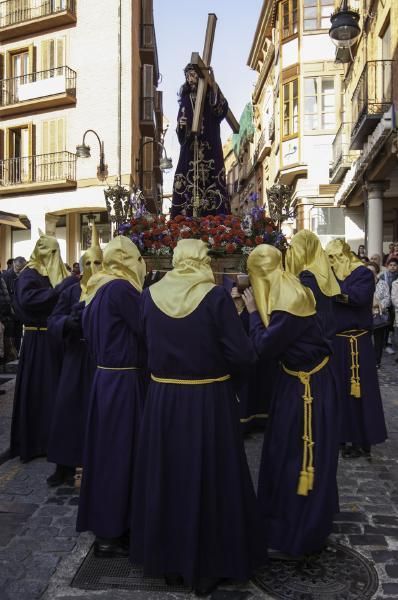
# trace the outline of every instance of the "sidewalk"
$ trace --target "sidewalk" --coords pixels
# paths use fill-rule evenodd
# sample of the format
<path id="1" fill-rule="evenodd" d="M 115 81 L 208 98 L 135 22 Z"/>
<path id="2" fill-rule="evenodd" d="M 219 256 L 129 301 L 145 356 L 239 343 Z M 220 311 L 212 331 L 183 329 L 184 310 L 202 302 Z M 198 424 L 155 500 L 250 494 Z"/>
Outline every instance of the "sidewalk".
<path id="1" fill-rule="evenodd" d="M 189 593 L 128 591 L 124 590 L 88 591 L 70 587 L 72 579 L 92 545 L 93 537 L 89 534 L 76 534 L 75 527 L 79 491 L 69 487 L 48 489 L 45 479 L 54 469 L 42 458 L 23 465 L 17 458 L 4 462 L 0 467 L 0 600 L 95 600 L 183 600 L 195 597 Z M 375 449 L 371 463 L 364 458 L 340 461 L 339 476 L 341 512 L 336 518 L 334 539 L 355 549 L 375 564 L 380 582 L 379 589 L 374 598 L 398 598 L 398 369 L 393 357 L 385 356 L 380 379 L 390 437 L 387 443 Z M 8 391 L 8 396 L 0 396 L 0 455 L 6 451 L 11 416 L 13 380 L 1 386 Z M 264 600 L 271 597 L 251 584 L 237 588 L 226 588 L 218 593 L 219 600 L 250 598 L 254 600 Z M 253 475 L 256 480 L 262 441 L 262 435 L 256 434 L 245 443 Z"/>

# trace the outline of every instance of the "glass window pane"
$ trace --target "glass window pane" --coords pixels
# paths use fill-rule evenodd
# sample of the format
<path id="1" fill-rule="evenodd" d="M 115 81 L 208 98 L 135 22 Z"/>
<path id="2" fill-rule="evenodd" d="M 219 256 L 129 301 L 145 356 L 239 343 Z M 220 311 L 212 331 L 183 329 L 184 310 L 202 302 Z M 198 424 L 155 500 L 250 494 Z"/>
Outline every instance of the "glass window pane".
<path id="1" fill-rule="evenodd" d="M 317 5 L 317 1 L 315 0 L 304 0 L 304 7 L 315 6 Z"/>
<path id="2" fill-rule="evenodd" d="M 297 79 L 292 82 L 293 93 L 293 97 L 297 97 L 298 95 L 298 81 Z"/>
<path id="3" fill-rule="evenodd" d="M 304 20 L 304 30 L 315 30 L 318 28 L 317 25 L 317 21 L 316 19 L 314 20 Z"/>
<path id="4" fill-rule="evenodd" d="M 304 101 L 304 110 L 305 114 L 309 114 L 316 113 L 317 111 L 317 104 L 316 97 L 306 97 Z"/>
<path id="5" fill-rule="evenodd" d="M 331 129 L 335 128 L 336 122 L 335 114 L 333 113 L 326 113 L 322 115 L 322 128 L 327 129 Z"/>
<path id="6" fill-rule="evenodd" d="M 283 135 L 286 136 L 290 134 L 289 125 L 289 120 L 287 119 L 285 120 L 284 121 L 284 126 Z"/>
<path id="7" fill-rule="evenodd" d="M 331 17 L 326 17 L 321 19 L 321 29 L 329 29 L 331 25 L 330 18 Z"/>
<path id="8" fill-rule="evenodd" d="M 317 15 L 317 11 L 316 7 L 312 8 L 305 8 L 304 11 L 304 18 L 305 20 L 310 19 L 316 19 Z"/>
<path id="9" fill-rule="evenodd" d="M 317 85 L 317 80 L 314 78 L 305 78 L 304 81 L 304 94 L 309 96 L 316 95 Z"/>
<path id="10" fill-rule="evenodd" d="M 326 94 L 334 94 L 334 79 L 322 79 L 322 92 Z"/>
<path id="11" fill-rule="evenodd" d="M 304 126 L 305 130 L 314 130 L 318 129 L 318 119 L 317 115 L 305 115 L 304 118 Z"/>
<path id="12" fill-rule="evenodd" d="M 287 101 L 289 100 L 290 94 L 290 88 L 289 84 L 285 85 L 283 87 L 284 100 Z"/>

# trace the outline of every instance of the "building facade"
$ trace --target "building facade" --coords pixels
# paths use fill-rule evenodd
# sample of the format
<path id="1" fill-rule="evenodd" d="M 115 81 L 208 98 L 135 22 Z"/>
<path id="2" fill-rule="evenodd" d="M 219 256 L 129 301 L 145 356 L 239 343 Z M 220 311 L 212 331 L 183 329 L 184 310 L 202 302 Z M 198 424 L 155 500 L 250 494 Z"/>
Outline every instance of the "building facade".
<path id="1" fill-rule="evenodd" d="M 329 172 L 332 162 L 332 143 L 338 129 L 342 107 L 342 84 L 343 66 L 335 60 L 335 49 L 329 38 L 330 16 L 335 9 L 334 0 L 265 0 L 261 11 L 247 64 L 259 74 L 253 94 L 253 102 L 255 121 L 255 140 L 254 169 L 262 173 L 262 200 L 266 203 L 266 189 L 276 183 L 291 185 L 296 211 L 296 229 L 307 228 L 316 232 L 324 243 L 335 237 L 344 236 L 345 226 L 343 209 L 334 205 L 335 193 L 339 186 L 330 182 Z"/>
<path id="2" fill-rule="evenodd" d="M 360 37 L 350 51 L 339 51 L 344 62 L 343 89 L 344 101 L 340 126 L 334 141 L 334 160 L 331 171 L 331 181 L 340 184 L 335 199 L 336 206 L 344 206 L 346 217 L 346 236 L 354 246 L 358 243 L 365 243 L 368 255 L 386 253 L 390 242 L 398 240 L 398 143 L 396 121 L 398 98 L 397 60 L 398 56 L 398 3 L 394 0 L 351 0 L 349 7 L 359 12 Z"/>
<path id="3" fill-rule="evenodd" d="M 153 15 L 152 0 L 139 0 L 111 2 L 98 0 L 2 0 L 0 7 L 0 210 L 18 214 L 28 229 L 21 230 L 4 224 L 0 225 L 0 259 L 3 264 L 10 256 L 30 254 L 40 229 L 58 237 L 64 260 L 70 263 L 78 259 L 87 244 L 89 222 L 95 219 L 102 243 L 106 243 L 111 236 L 104 198 L 104 189 L 119 182 L 127 188 L 139 187 L 143 190 L 150 210 L 156 210 L 163 177 L 158 166 L 162 131 L 162 93 L 157 90 L 159 71 Z M 76 158 L 76 147 L 87 130 L 95 130 L 86 134 L 86 144 L 91 146 L 91 158 Z M 104 142 L 106 172 L 97 177 L 100 149 L 99 140 Z"/>

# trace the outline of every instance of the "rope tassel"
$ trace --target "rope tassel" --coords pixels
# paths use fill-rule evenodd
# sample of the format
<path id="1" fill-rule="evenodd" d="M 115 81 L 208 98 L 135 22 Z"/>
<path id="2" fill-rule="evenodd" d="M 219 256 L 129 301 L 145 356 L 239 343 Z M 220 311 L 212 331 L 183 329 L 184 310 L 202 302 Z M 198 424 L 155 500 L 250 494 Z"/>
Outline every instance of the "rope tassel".
<path id="1" fill-rule="evenodd" d="M 293 371 L 282 365 L 285 372 L 293 376 L 298 377 L 304 388 L 304 392 L 302 397 L 304 401 L 304 405 L 303 442 L 303 453 L 302 464 L 297 489 L 297 494 L 303 496 L 307 496 L 314 486 L 315 471 L 314 464 L 314 448 L 315 444 L 313 439 L 312 416 L 313 418 L 312 410 L 313 398 L 311 394 L 311 376 L 320 371 L 327 363 L 330 357 L 325 357 L 322 362 L 309 372 L 299 371 Z"/>
<path id="2" fill-rule="evenodd" d="M 357 331 L 353 330 L 336 334 L 340 337 L 345 337 L 349 339 L 351 356 L 351 362 L 350 395 L 356 398 L 361 398 L 360 372 L 359 371 L 360 366 L 359 363 L 359 359 L 358 338 L 367 333 L 366 329 Z"/>

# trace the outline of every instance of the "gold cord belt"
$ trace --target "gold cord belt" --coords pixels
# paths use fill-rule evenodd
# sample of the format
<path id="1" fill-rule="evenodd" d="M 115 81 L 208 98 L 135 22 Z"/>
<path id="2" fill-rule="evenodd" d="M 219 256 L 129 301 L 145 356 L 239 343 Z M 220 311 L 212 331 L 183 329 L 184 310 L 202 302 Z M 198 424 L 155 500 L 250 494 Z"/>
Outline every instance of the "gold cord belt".
<path id="1" fill-rule="evenodd" d="M 359 365 L 358 338 L 368 333 L 368 330 L 349 330 L 336 334 L 339 337 L 344 337 L 348 339 L 350 343 L 351 357 L 351 384 L 350 393 L 353 397 L 357 398 L 361 398 L 361 389 L 360 384 Z"/>
<path id="2" fill-rule="evenodd" d="M 229 380 L 232 376 L 228 374 L 217 378 L 192 379 L 181 379 L 163 378 L 157 377 L 151 373 L 151 379 L 156 382 L 161 383 L 171 384 L 186 385 L 195 385 L 208 384 L 217 382 L 221 382 Z"/>
<path id="3" fill-rule="evenodd" d="M 141 368 L 139 367 L 109 367 L 97 365 L 97 369 L 113 371 L 129 371 L 138 370 Z"/>
<path id="4" fill-rule="evenodd" d="M 296 494 L 306 496 L 313 489 L 314 481 L 314 451 L 313 453 L 314 445 L 312 427 L 312 404 L 313 398 L 311 394 L 311 376 L 320 371 L 329 361 L 329 356 L 326 356 L 321 363 L 308 372 L 302 371 L 292 371 L 282 364 L 283 370 L 288 374 L 299 378 L 300 382 L 304 385 L 304 395 L 303 393 L 304 407 L 303 457 L 301 470 Z"/>
<path id="5" fill-rule="evenodd" d="M 23 326 L 23 330 L 26 331 L 46 331 L 48 330 L 47 327 L 43 327 L 29 326 Z"/>

